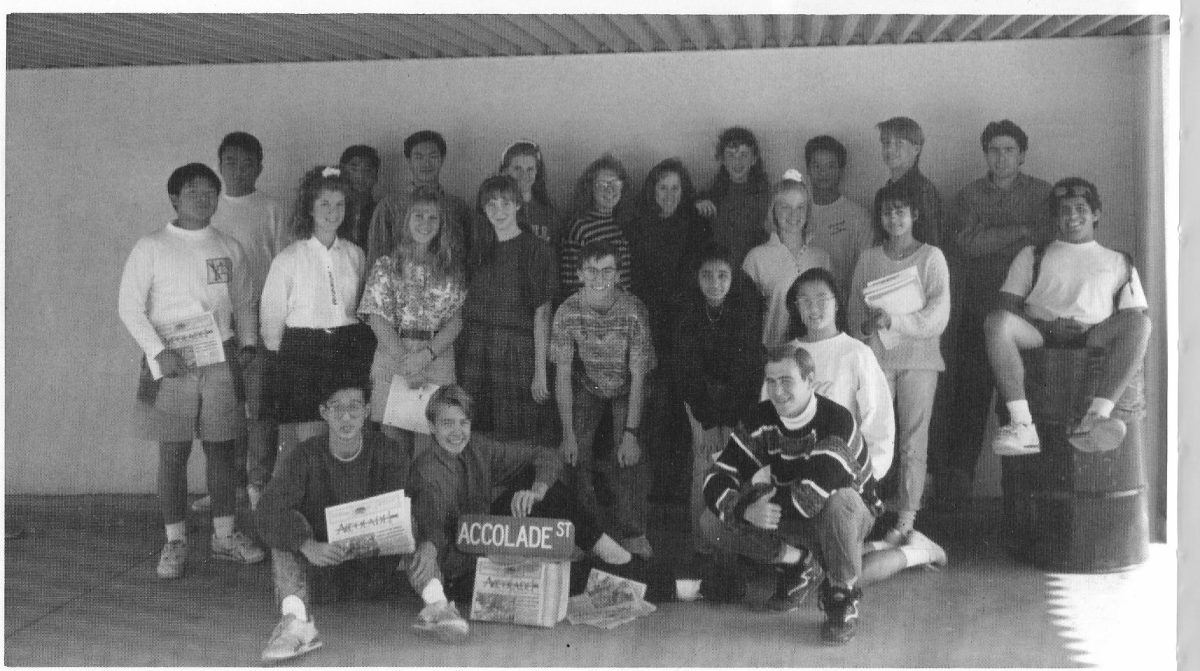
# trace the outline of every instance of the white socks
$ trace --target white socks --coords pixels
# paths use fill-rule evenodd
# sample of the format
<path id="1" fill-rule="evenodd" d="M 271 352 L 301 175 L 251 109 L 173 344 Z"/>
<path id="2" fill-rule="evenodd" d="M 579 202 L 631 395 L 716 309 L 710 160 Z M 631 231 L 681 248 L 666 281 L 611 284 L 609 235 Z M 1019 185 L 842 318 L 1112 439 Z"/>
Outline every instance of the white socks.
<path id="1" fill-rule="evenodd" d="M 292 615 L 301 621 L 307 621 L 308 619 L 305 605 L 299 597 L 294 595 L 288 595 L 282 599 L 281 606 L 282 615 Z"/>
<path id="2" fill-rule="evenodd" d="M 424 603 L 428 605 L 437 603 L 447 601 L 441 581 L 435 578 L 428 583 L 423 589 L 421 593 L 421 597 Z"/>
<path id="3" fill-rule="evenodd" d="M 881 539 L 882 540 L 871 541 L 863 543 L 863 554 L 884 550 L 895 549 L 896 546 L 894 546 L 886 541 Z"/>
<path id="4" fill-rule="evenodd" d="M 1093 413 L 1105 418 L 1110 417 L 1115 406 L 1114 402 L 1108 399 L 1098 397 L 1094 397 L 1091 402 L 1088 412 Z"/>
<path id="5" fill-rule="evenodd" d="M 1027 399 L 1022 399 L 1015 401 L 1009 401 L 1005 403 L 1010 415 L 1010 422 L 1018 424 L 1032 424 L 1033 422 Z"/>
<path id="6" fill-rule="evenodd" d="M 234 516 L 213 517 L 212 522 L 214 531 L 214 535 L 218 538 L 227 538 L 232 535 L 234 528 Z"/>
<path id="7" fill-rule="evenodd" d="M 168 542 L 178 541 L 182 541 L 186 542 L 187 538 L 186 526 L 186 522 L 179 522 L 165 525 L 166 537 Z"/>

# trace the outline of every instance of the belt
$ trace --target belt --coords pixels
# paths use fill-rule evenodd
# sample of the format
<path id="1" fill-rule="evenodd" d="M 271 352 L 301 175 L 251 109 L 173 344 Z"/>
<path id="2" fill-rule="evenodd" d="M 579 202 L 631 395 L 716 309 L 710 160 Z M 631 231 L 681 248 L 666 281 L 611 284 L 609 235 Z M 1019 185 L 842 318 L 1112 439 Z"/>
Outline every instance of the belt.
<path id="1" fill-rule="evenodd" d="M 399 329 L 397 332 L 398 336 L 402 338 L 427 341 L 432 340 L 436 333 L 437 332 L 429 330 L 407 329 Z"/>

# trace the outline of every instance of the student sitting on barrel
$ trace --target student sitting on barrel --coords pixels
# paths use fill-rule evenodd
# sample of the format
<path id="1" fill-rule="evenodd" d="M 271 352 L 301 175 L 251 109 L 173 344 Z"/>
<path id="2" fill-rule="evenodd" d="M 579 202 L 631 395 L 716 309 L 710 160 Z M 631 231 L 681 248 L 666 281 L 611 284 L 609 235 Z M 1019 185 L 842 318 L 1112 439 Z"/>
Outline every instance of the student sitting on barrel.
<path id="1" fill-rule="evenodd" d="M 1116 449 L 1125 437 L 1126 427 L 1122 421 L 1110 416 L 1115 404 L 1142 365 L 1151 330 L 1151 321 L 1146 315 L 1147 303 L 1137 272 L 1128 255 L 1104 247 L 1094 239 L 1102 204 L 1095 186 L 1081 177 L 1062 179 L 1053 187 L 1051 205 L 1057 221 L 1057 238 L 1046 246 L 1026 246 L 1014 259 L 1000 293 L 999 308 L 988 315 L 985 325 L 988 357 L 1011 420 L 999 429 L 992 446 L 996 453 L 1006 457 L 1039 453 L 1040 443 L 1027 401 L 1024 383 L 1025 371 L 1019 351 L 1041 347 L 1088 347 L 1105 351 L 1099 381 L 1087 412 L 1068 437 L 1071 444 L 1084 452 Z"/>

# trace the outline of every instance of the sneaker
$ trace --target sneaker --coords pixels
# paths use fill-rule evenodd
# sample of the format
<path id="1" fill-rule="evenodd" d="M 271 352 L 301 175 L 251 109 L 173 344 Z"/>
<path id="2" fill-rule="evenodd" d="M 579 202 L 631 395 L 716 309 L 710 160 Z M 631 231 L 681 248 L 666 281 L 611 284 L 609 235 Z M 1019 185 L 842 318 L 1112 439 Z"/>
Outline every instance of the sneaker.
<path id="1" fill-rule="evenodd" d="M 259 563 L 265 559 L 265 552 L 259 547 L 250 538 L 239 531 L 236 531 L 227 538 L 223 539 L 213 535 L 210 543 L 213 559 L 232 561 L 247 564 Z"/>
<path id="2" fill-rule="evenodd" d="M 280 621 L 275 628 L 261 656 L 262 662 L 274 662 L 293 658 L 311 652 L 323 645 L 313 621 L 301 621 L 291 614 L 286 614 Z"/>
<path id="3" fill-rule="evenodd" d="M 857 587 L 850 589 L 832 586 L 827 579 L 820 584 L 818 605 L 825 613 L 825 620 L 822 624 L 821 631 L 822 642 L 832 645 L 845 644 L 852 639 L 856 631 L 859 614 L 858 605 L 862 595 L 861 589 Z"/>
<path id="4" fill-rule="evenodd" d="M 1118 419 L 1110 417 L 1103 417 L 1097 414 L 1088 412 L 1072 432 L 1068 439 L 1071 445 L 1080 451 L 1089 452 L 1097 452 L 1113 450 L 1119 447 L 1124 439 L 1127 429 L 1125 423 Z"/>
<path id="5" fill-rule="evenodd" d="M 796 610 L 819 583 L 823 574 L 821 567 L 811 552 L 804 551 L 804 556 L 798 564 L 782 566 L 774 594 L 767 601 L 767 607 L 772 610 L 784 612 Z"/>
<path id="6" fill-rule="evenodd" d="M 1021 456 L 1037 454 L 1040 452 L 1040 441 L 1035 426 L 1031 423 L 1019 423 L 1012 422 L 1000 427 L 992 444 L 993 451 L 999 456 Z"/>
<path id="7" fill-rule="evenodd" d="M 910 533 L 905 544 L 910 547 L 926 550 L 929 552 L 930 559 L 926 567 L 935 570 L 943 568 L 948 565 L 948 556 L 945 550 L 939 545 L 931 539 L 919 531 L 913 530 Z"/>
<path id="8" fill-rule="evenodd" d="M 442 601 L 437 603 L 426 605 L 420 612 L 414 628 L 434 634 L 438 639 L 445 643 L 459 643 L 465 641 L 469 633 L 469 626 L 466 620 L 462 618 L 453 602 L 447 601 Z"/>
<path id="9" fill-rule="evenodd" d="M 167 541 L 161 550 L 157 570 L 158 577 L 162 579 L 178 579 L 183 577 L 187 555 L 187 544 L 186 540 Z"/>

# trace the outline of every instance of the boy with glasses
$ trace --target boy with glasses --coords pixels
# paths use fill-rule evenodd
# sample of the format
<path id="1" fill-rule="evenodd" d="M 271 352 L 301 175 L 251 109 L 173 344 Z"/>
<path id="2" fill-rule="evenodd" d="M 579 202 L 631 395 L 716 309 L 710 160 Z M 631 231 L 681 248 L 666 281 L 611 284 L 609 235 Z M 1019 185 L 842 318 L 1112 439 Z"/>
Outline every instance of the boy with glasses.
<path id="1" fill-rule="evenodd" d="M 1025 395 L 1025 372 L 1019 351 L 1046 346 L 1102 348 L 1106 354 L 1095 394 L 1086 414 L 1068 438 L 1073 447 L 1085 451 L 1113 450 L 1123 441 L 1126 429 L 1122 421 L 1110 416 L 1115 404 L 1142 365 L 1152 325 L 1145 313 L 1148 306 L 1137 272 L 1127 255 L 1104 247 L 1094 238 L 1102 205 L 1096 187 L 1082 178 L 1072 177 L 1057 182 L 1051 193 L 1053 212 L 1057 218 L 1057 238 L 1046 246 L 1027 246 L 1016 257 L 1000 290 L 999 308 L 988 315 L 985 325 L 988 357 L 1011 420 L 999 430 L 992 447 L 996 453 L 1006 457 L 1040 453 L 1040 442 Z"/>
<path id="2" fill-rule="evenodd" d="M 376 599 L 398 585 L 399 576 L 394 572 L 408 568 L 410 556 L 351 559 L 341 547 L 328 543 L 325 509 L 330 506 L 408 488 L 412 453 L 380 433 L 363 429 L 369 402 L 369 382 L 346 373 L 327 376 L 319 382 L 323 401 L 319 412 L 329 427 L 328 435 L 314 436 L 283 457 L 277 472 L 265 488 L 256 513 L 259 532 L 271 551 L 275 590 L 282 616 L 263 652 L 262 661 L 279 661 L 309 652 L 323 645 L 307 609 L 315 596 L 320 603 L 336 600 L 345 591 Z"/>
<path id="3" fill-rule="evenodd" d="M 591 477 L 594 440 L 602 417 L 610 410 L 616 450 L 596 462 L 600 476 L 607 480 L 615 496 L 614 535 L 628 551 L 647 557 L 653 554 L 646 535 L 646 515 L 649 481 L 648 469 L 638 440 L 642 415 L 644 385 L 647 373 L 657 365 L 650 334 L 648 313 L 642 301 L 617 287 L 617 248 L 604 241 L 586 243 L 579 253 L 577 277 L 584 287 L 567 298 L 556 312 L 551 329 L 550 357 L 557 367 L 555 393 L 563 429 L 561 454 L 576 478 L 577 496 L 586 509 L 598 513 L 599 507 Z"/>

